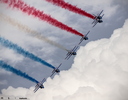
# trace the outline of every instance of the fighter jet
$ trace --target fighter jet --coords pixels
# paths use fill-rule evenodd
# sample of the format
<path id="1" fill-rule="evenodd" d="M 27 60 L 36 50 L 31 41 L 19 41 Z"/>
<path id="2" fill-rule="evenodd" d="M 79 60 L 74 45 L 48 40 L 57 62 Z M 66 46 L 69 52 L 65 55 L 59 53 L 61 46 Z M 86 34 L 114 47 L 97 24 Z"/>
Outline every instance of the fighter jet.
<path id="1" fill-rule="evenodd" d="M 93 27 L 98 23 L 102 23 L 104 21 L 102 19 L 104 15 L 105 14 L 101 15 L 103 13 L 103 9 L 97 16 L 95 15 L 94 15 L 95 17 L 94 21 L 91 23 L 94 24 Z"/>
<path id="2" fill-rule="evenodd" d="M 41 89 L 45 87 L 44 86 L 43 84 L 46 80 L 45 77 L 40 83 L 39 81 L 35 87 L 34 92 L 35 93 L 40 87 Z"/>
<path id="3" fill-rule="evenodd" d="M 55 73 L 59 73 L 60 72 L 59 67 L 63 64 L 61 63 L 58 67 L 53 70 L 51 76 L 49 77 L 52 77 Z"/>
<path id="4" fill-rule="evenodd" d="M 91 32 L 89 31 L 88 30 L 87 34 L 84 35 L 80 40 L 80 41 L 78 45 L 80 45 L 81 44 L 83 40 L 88 40 L 88 39 L 87 35 Z"/>
<path id="5" fill-rule="evenodd" d="M 68 60 L 72 55 L 76 55 L 77 54 L 76 51 L 79 47 L 80 46 L 75 46 L 72 50 L 68 51 L 67 55 L 65 59 Z"/>

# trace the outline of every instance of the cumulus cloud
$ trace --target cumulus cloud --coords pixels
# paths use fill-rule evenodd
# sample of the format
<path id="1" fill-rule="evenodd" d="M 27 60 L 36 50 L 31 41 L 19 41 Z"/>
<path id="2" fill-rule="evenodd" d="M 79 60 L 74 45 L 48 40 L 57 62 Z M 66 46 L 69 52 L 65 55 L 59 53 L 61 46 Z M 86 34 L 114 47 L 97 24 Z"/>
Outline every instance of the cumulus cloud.
<path id="1" fill-rule="evenodd" d="M 128 40 L 128 32 L 127 28 L 128 24 L 128 18 L 125 22 L 123 27 L 115 30 L 112 35 L 109 39 L 100 39 L 102 40 L 93 41 L 89 43 L 85 46 L 80 48 L 77 55 L 74 60 L 74 64 L 72 66 L 68 71 L 64 71 L 60 72 L 60 75 L 56 75 L 53 79 L 49 78 L 47 80 L 44 84 L 45 88 L 41 90 L 41 89 L 34 94 L 32 91 L 34 87 L 29 88 L 31 89 L 20 88 L 16 88 L 10 87 L 6 89 L 2 90 L 2 94 L 5 95 L 17 96 L 21 96 L 30 98 L 30 100 L 42 100 L 40 99 L 47 100 L 128 100 L 128 95 L 127 97 L 128 89 L 128 78 L 127 80 L 128 74 L 128 54 L 127 49 L 128 51 L 128 44 L 127 46 Z"/>

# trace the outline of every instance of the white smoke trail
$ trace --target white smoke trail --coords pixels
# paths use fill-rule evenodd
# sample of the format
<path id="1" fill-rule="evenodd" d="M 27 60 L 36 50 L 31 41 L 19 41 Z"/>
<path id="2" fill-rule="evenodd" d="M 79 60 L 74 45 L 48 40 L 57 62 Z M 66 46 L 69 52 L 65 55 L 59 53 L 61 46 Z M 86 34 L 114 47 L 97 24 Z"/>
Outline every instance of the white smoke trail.
<path id="1" fill-rule="evenodd" d="M 53 80 L 49 78 L 44 85 L 46 87 L 45 88 L 41 90 L 41 89 L 34 94 L 32 91 L 34 89 L 33 87 L 29 89 L 19 88 L 14 88 L 10 87 L 7 89 L 2 90 L 2 94 L 4 95 L 23 96 L 30 98 L 30 100 L 82 100 L 128 100 L 128 94 L 127 96 L 128 90 L 128 39 L 128 29 L 127 31 L 128 23 L 128 19 L 127 19 L 123 27 L 119 29 L 116 29 L 110 39 L 103 39 L 96 41 L 88 43 L 85 47 L 81 47 L 77 54 L 77 55 L 74 61 L 72 68 L 67 71 L 63 71 L 59 74 L 61 75 L 56 75 Z"/>
<path id="2" fill-rule="evenodd" d="M 5 14 L 0 13 L 0 19 L 5 21 L 12 25 L 17 27 L 21 30 L 25 31 L 25 32 L 30 34 L 35 37 L 46 42 L 59 48 L 64 50 L 68 51 L 66 48 L 59 44 L 51 40 L 50 40 L 47 38 L 41 35 L 41 33 L 33 30 L 28 27 L 29 26 L 23 25 L 17 21 L 8 16 L 4 15 Z"/>

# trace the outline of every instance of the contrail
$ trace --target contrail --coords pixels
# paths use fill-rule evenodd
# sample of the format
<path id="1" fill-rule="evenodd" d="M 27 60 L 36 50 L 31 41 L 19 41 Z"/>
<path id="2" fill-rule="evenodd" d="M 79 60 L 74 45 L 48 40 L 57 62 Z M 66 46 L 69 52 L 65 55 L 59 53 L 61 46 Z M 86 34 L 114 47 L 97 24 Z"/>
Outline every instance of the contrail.
<path id="1" fill-rule="evenodd" d="M 88 13 L 85 11 L 79 8 L 68 3 L 63 0 L 46 0 L 46 1 L 51 3 L 60 7 L 68 10 L 81 15 L 88 17 L 92 19 L 95 19 L 95 16 L 91 15 L 93 14 Z"/>
<path id="2" fill-rule="evenodd" d="M 28 75 L 28 74 L 16 69 L 9 65 L 4 62 L 5 61 L 0 60 L 0 67 L 6 70 L 7 71 L 9 71 L 17 75 L 27 79 L 35 83 L 39 83 L 37 80 Z"/>
<path id="3" fill-rule="evenodd" d="M 23 25 L 15 20 L 16 19 L 10 18 L 10 17 L 5 15 L 1 13 L 0 14 L 0 19 L 5 21 L 14 26 L 16 26 L 20 29 L 26 32 L 27 33 L 28 33 L 39 39 L 44 41 L 59 48 L 63 50 L 69 51 L 66 49 L 66 48 L 59 44 L 49 39 L 42 35 L 41 34 L 41 33 L 33 30 L 28 27 L 29 26 Z"/>
<path id="4" fill-rule="evenodd" d="M 55 69 L 55 67 L 45 61 L 31 53 L 25 50 L 16 44 L 12 43 L 12 42 L 1 37 L 0 38 L 0 44 L 2 44 L 2 45 L 11 49 L 12 49 L 18 53 L 24 55 L 22 56 L 27 57 L 42 64 L 51 68 Z"/>
<path id="5" fill-rule="evenodd" d="M 22 11 L 23 12 L 29 14 L 27 15 L 32 15 L 36 17 L 49 23 L 50 24 L 62 29 L 63 30 L 65 30 L 72 33 L 73 34 L 81 36 L 85 36 L 83 34 L 72 28 L 53 18 L 49 15 L 46 14 L 42 11 L 35 9 L 37 8 L 31 7 L 23 2 L 22 0 L 0 0 L 4 3 L 5 3 L 9 4 L 10 8 L 12 6 L 14 8 L 16 8 Z"/>

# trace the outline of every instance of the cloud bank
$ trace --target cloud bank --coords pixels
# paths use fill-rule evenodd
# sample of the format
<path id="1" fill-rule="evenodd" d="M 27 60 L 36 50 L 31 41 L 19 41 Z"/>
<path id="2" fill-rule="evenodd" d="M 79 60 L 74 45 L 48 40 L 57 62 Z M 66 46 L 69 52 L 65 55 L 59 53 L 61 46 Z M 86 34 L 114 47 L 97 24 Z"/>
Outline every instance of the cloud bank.
<path id="1" fill-rule="evenodd" d="M 7 89 L 3 89 L 2 91 L 2 95 L 17 96 L 22 96 L 30 98 L 30 100 L 42 100 L 40 99 L 47 100 L 128 100 L 128 95 L 127 97 L 128 89 L 128 78 L 127 80 L 128 74 L 128 54 L 127 49 L 128 51 L 128 44 L 127 46 L 128 40 L 128 32 L 127 28 L 128 24 L 128 18 L 125 22 L 123 27 L 115 30 L 112 35 L 109 39 L 103 39 L 95 41 L 88 43 L 85 47 L 81 47 L 78 52 L 77 55 L 74 60 L 74 64 L 72 66 L 68 71 L 64 71 L 60 72 L 60 75 L 56 75 L 53 79 L 49 78 L 47 80 L 44 84 L 45 88 L 41 90 L 41 89 L 34 94 L 33 92 L 34 86 L 29 89 L 24 88 L 20 87 L 18 88 L 8 87 Z"/>

